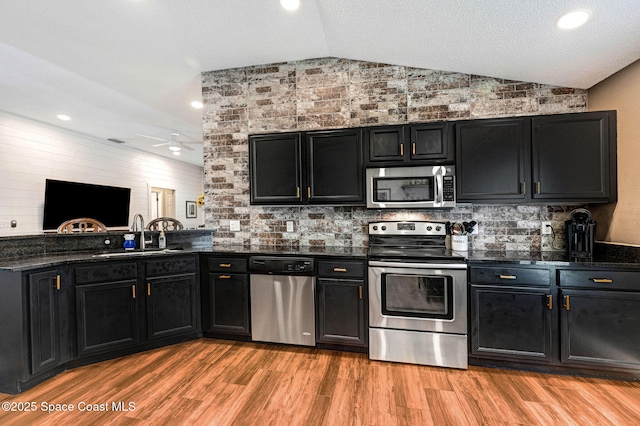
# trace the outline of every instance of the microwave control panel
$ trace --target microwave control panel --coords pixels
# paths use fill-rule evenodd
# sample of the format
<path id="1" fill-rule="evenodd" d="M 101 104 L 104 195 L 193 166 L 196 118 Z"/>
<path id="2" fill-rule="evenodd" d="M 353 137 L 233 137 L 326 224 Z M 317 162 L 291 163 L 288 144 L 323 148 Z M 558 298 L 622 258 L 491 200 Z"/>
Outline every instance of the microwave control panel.
<path id="1" fill-rule="evenodd" d="M 443 201 L 455 201 L 455 185 L 453 176 L 443 176 Z"/>

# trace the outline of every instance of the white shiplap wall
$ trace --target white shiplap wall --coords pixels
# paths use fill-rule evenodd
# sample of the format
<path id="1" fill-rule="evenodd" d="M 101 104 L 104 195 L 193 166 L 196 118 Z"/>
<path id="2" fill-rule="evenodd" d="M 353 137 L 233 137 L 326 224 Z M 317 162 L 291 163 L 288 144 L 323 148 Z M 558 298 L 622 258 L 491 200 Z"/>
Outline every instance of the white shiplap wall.
<path id="1" fill-rule="evenodd" d="M 176 189 L 176 217 L 188 228 L 194 228 L 204 223 L 204 212 L 199 208 L 197 219 L 186 219 L 185 214 L 185 201 L 195 201 L 203 192 L 203 169 L 199 167 L 112 143 L 71 132 L 24 118 L 0 112 L 0 236 L 32 235 L 42 232 L 45 178 L 131 188 L 131 202 L 130 221 L 135 213 L 141 213 L 147 222 L 149 217 L 148 196 L 150 186 Z M 18 224 L 16 228 L 3 227 L 11 220 L 17 220 Z"/>

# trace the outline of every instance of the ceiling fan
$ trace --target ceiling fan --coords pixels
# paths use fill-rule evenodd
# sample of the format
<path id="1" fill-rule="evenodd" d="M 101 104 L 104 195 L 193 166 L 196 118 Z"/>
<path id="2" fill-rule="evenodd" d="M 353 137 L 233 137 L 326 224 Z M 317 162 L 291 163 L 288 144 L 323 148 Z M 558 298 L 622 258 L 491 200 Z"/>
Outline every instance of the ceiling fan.
<path id="1" fill-rule="evenodd" d="M 168 146 L 171 151 L 175 152 L 179 152 L 183 148 L 187 150 L 193 150 L 193 148 L 187 145 L 192 144 L 198 144 L 201 142 L 190 142 L 182 141 L 178 140 L 179 132 L 171 129 L 170 134 L 170 139 L 168 140 L 147 135 L 141 134 L 136 134 L 139 136 L 159 141 L 163 141 L 163 143 L 156 144 L 152 145 L 153 147 Z"/>

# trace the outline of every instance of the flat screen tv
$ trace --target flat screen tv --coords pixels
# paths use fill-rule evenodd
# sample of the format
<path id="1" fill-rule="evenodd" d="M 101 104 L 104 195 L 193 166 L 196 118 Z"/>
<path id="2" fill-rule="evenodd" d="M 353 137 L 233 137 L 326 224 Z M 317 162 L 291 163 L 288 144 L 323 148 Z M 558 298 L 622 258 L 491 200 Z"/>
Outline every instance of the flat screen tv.
<path id="1" fill-rule="evenodd" d="M 92 218 L 101 222 L 109 228 L 119 228 L 128 227 L 130 203 L 130 188 L 125 188 L 64 181 L 47 179 L 45 191 L 43 231 L 55 231 L 65 220 L 80 218 Z"/>

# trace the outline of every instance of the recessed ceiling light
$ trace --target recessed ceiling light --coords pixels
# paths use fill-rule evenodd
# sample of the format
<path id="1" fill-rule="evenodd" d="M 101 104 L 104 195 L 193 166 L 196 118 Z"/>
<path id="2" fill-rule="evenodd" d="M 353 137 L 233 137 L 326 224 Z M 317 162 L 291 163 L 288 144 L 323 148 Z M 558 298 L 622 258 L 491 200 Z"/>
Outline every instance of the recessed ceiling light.
<path id="1" fill-rule="evenodd" d="M 567 13 L 558 18 L 555 23 L 556 27 L 563 29 L 573 29 L 581 26 L 587 22 L 591 17 L 591 11 L 582 9 L 584 10 L 578 10 Z"/>
<path id="2" fill-rule="evenodd" d="M 64 121 L 68 121 L 72 119 L 67 115 L 61 114 L 59 114 L 58 116 L 57 114 L 57 118 Z"/>
<path id="3" fill-rule="evenodd" d="M 280 0 L 280 5 L 285 9 L 291 11 L 297 10 L 299 8 L 300 4 L 300 0 Z"/>
<path id="4" fill-rule="evenodd" d="M 202 102 L 198 101 L 192 101 L 191 104 L 192 107 L 196 109 L 200 109 L 204 107 L 203 106 Z"/>
<path id="5" fill-rule="evenodd" d="M 182 154 L 178 151 L 173 151 L 173 154 L 177 156 L 178 156 Z"/>

